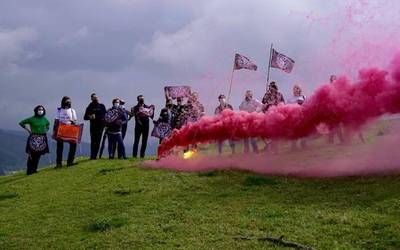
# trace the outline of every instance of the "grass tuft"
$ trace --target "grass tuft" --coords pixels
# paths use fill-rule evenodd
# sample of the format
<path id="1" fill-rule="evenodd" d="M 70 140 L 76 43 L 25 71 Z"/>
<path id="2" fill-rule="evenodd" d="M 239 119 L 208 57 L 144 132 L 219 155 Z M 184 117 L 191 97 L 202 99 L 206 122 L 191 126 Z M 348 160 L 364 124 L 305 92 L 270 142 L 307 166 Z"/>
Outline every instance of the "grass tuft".
<path id="1" fill-rule="evenodd" d="M 115 228 L 119 228 L 127 224 L 127 220 L 123 218 L 98 218 L 92 222 L 88 227 L 88 231 L 93 232 L 105 232 L 111 230 Z"/>

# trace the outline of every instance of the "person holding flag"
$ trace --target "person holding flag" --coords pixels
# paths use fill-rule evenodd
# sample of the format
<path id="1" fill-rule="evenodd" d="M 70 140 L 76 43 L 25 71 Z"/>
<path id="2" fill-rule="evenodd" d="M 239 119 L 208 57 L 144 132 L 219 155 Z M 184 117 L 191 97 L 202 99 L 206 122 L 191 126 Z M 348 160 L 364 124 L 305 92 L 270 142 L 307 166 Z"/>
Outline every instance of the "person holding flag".
<path id="1" fill-rule="evenodd" d="M 273 81 L 268 84 L 267 87 L 267 89 L 265 94 L 262 100 L 263 105 L 264 105 L 262 110 L 264 113 L 272 106 L 276 106 L 280 103 L 285 103 L 285 101 L 283 95 L 278 90 L 277 84 Z"/>

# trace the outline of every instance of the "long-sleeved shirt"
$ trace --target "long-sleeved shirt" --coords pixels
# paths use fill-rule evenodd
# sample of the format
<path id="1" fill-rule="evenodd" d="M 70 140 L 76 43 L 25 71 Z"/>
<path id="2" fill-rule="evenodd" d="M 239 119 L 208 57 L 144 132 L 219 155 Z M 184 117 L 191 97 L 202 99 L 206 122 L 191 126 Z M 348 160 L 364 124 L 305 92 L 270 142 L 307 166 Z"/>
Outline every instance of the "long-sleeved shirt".
<path id="1" fill-rule="evenodd" d="M 32 116 L 32 117 L 25 119 L 19 123 L 20 126 L 24 128 L 25 128 L 26 125 L 29 125 L 30 127 L 31 132 L 35 134 L 46 134 L 46 133 L 49 129 L 50 124 L 47 118 L 43 116 L 39 117 L 40 116 Z"/>
<path id="2" fill-rule="evenodd" d="M 250 113 L 253 112 L 258 112 L 262 110 L 263 104 L 258 100 L 253 98 L 249 100 L 245 99 L 240 105 L 239 108 L 240 111 L 245 111 Z"/>
<path id="3" fill-rule="evenodd" d="M 263 111 L 267 111 L 269 108 L 269 107 L 278 105 L 280 103 L 285 103 L 283 95 L 279 92 L 275 92 L 267 91 L 264 96 L 262 100 L 262 102 L 264 105 Z"/>
<path id="4" fill-rule="evenodd" d="M 225 106 L 218 105 L 216 109 L 215 110 L 214 114 L 216 115 L 220 114 L 223 110 L 228 109 L 233 110 L 233 108 L 230 104 L 226 103 L 226 104 L 223 105 Z"/>
<path id="5" fill-rule="evenodd" d="M 91 129 L 93 127 L 98 127 L 103 128 L 104 126 L 104 116 L 106 112 L 106 109 L 104 105 L 100 103 L 95 102 L 91 102 L 86 109 L 84 116 L 84 120 L 90 120 Z M 92 115 L 96 115 L 94 119 L 90 119 L 91 114 Z"/>

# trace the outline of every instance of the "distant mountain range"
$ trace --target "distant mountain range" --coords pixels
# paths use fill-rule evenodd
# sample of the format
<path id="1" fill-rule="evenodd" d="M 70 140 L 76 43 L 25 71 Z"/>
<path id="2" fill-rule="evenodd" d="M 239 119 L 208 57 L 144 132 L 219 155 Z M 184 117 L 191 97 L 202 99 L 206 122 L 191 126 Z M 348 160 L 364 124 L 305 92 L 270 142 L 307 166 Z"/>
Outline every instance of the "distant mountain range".
<path id="1" fill-rule="evenodd" d="M 25 152 L 25 148 L 26 142 L 28 135 L 25 131 L 20 131 L 6 130 L 0 129 L 0 175 L 4 175 L 11 172 L 22 170 L 26 169 L 26 163 L 27 155 Z M 49 137 L 50 154 L 43 155 L 40 161 L 40 166 L 45 166 L 56 163 L 55 162 L 56 143 Z M 78 146 L 76 156 L 89 156 L 90 152 L 90 144 L 86 142 L 83 142 Z M 147 149 L 147 155 L 155 155 L 158 144 L 154 140 L 150 140 Z M 127 156 L 130 157 L 132 145 L 127 144 Z M 103 157 L 107 157 L 107 146 L 103 153 Z M 65 157 L 68 152 L 68 145 L 64 149 Z"/>

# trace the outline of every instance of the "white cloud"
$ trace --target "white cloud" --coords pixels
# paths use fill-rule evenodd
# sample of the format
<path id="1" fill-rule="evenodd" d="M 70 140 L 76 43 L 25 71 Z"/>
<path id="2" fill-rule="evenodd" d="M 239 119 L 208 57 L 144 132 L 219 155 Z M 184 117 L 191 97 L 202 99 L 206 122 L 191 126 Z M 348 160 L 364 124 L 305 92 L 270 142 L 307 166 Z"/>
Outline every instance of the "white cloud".
<path id="1" fill-rule="evenodd" d="M 31 51 L 25 47 L 36 40 L 37 40 L 38 35 L 36 31 L 32 28 L 25 27 L 21 27 L 13 30 L 0 30 L 0 68 L 8 67 L 10 66 L 15 67 L 22 62 L 40 57 L 40 53 Z"/>

